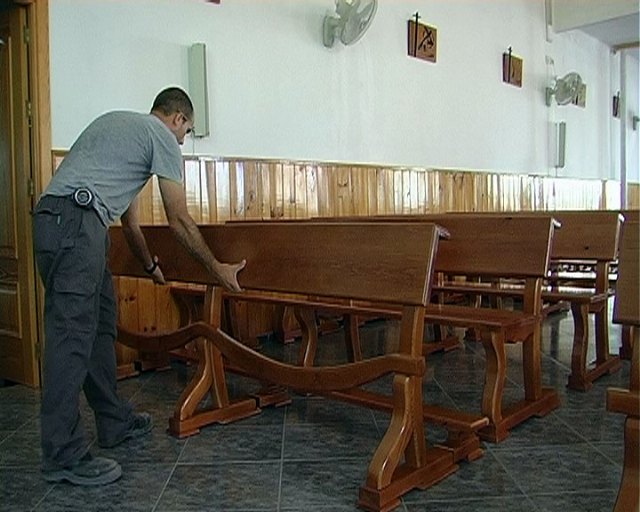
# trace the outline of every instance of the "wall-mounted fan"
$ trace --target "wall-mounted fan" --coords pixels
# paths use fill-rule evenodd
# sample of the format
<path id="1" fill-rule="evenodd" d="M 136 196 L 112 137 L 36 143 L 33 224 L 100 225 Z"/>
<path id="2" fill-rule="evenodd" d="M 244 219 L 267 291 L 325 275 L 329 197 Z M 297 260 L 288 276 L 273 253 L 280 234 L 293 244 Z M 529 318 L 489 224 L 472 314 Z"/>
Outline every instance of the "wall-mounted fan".
<path id="1" fill-rule="evenodd" d="M 575 72 L 571 72 L 561 78 L 556 78 L 553 86 L 546 88 L 546 105 L 550 106 L 552 102 L 552 97 L 555 97 L 556 103 L 559 105 L 566 105 L 572 102 L 575 98 L 579 90 L 583 83 L 581 76 Z"/>
<path id="2" fill-rule="evenodd" d="M 342 43 L 346 45 L 351 45 L 357 42 L 363 35 L 370 25 L 373 19 L 377 9 L 377 0 L 336 0 L 336 12 L 337 16 L 327 15 L 324 20 L 323 27 L 323 44 L 329 48 L 333 46 L 336 38 L 339 38 Z"/>

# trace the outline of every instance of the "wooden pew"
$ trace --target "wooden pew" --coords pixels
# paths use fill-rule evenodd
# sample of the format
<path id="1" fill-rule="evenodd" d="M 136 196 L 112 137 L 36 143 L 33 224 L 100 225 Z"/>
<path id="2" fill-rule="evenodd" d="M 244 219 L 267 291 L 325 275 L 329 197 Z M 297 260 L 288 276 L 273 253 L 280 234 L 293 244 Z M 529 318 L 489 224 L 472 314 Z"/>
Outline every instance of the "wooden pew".
<path id="1" fill-rule="evenodd" d="M 145 335 L 119 330 L 119 341 L 139 349 L 163 351 L 179 347 L 196 338 L 201 358 L 195 376 L 182 394 L 168 430 L 179 437 L 197 433 L 200 427 L 215 422 L 225 423 L 260 412 L 254 399 L 229 400 L 225 381 L 225 360 L 257 378 L 298 390 L 331 396 L 333 392 L 347 393 L 386 374 L 393 374 L 391 422 L 370 463 L 365 484 L 361 487 L 358 503 L 362 508 L 375 511 L 391 510 L 400 504 L 400 497 L 413 488 L 423 489 L 443 479 L 457 469 L 452 451 L 426 445 L 423 417 L 422 382 L 425 366 L 421 348 L 426 304 L 429 299 L 434 260 L 441 230 L 432 223 L 322 224 L 313 225 L 274 223 L 269 225 L 247 223 L 231 225 L 201 226 L 201 233 L 216 255 L 223 261 L 247 260 L 247 267 L 239 274 L 239 282 L 246 292 L 238 295 L 260 297 L 264 300 L 297 305 L 306 341 L 317 335 L 310 317 L 315 305 L 306 297 L 315 296 L 337 301 L 352 299 L 393 304 L 401 322 L 399 353 L 328 367 L 297 366 L 274 361 L 241 344 L 220 329 L 223 294 L 202 268 L 175 242 L 167 227 L 151 226 L 142 228 L 151 251 L 159 257 L 165 277 L 172 280 L 206 284 L 204 319 L 172 333 Z M 110 261 L 113 274 L 144 277 L 144 272 L 130 252 L 119 228 L 112 228 Z M 198 405 L 210 394 L 214 407 L 199 411 Z"/>
<path id="2" fill-rule="evenodd" d="M 442 214 L 436 215 L 357 217 L 332 218 L 329 220 L 349 222 L 356 220 L 375 222 L 435 222 L 447 229 L 451 236 L 440 244 L 435 264 L 436 272 L 449 275 L 517 278 L 526 280 L 524 290 L 520 290 L 525 301 L 522 311 L 511 311 L 450 305 L 429 304 L 424 319 L 429 323 L 476 329 L 479 333 L 486 354 L 487 364 L 481 409 L 482 414 L 488 417 L 491 424 L 478 432 L 483 439 L 498 442 L 506 438 L 510 429 L 534 415 L 542 417 L 560 405 L 559 398 L 555 390 L 542 387 L 540 354 L 541 299 L 542 282 L 547 274 L 555 221 L 550 217 L 497 215 L 493 217 L 465 215 Z M 506 373 L 506 343 L 523 342 L 523 370 L 525 398 L 504 408 L 502 402 Z M 445 420 L 435 415 L 426 419 L 440 424 Z M 360 304 L 363 309 L 362 315 L 366 314 L 366 304 Z M 318 217 L 317 221 L 327 220 Z"/>
<path id="3" fill-rule="evenodd" d="M 623 473 L 614 512 L 625 512 L 640 511 L 640 340 L 639 332 L 640 322 L 640 223 L 624 223 L 618 266 L 618 279 L 616 295 L 614 301 L 613 322 L 625 326 L 634 326 L 634 339 L 632 345 L 631 375 L 629 389 L 608 388 L 607 393 L 607 410 L 627 415 L 624 430 L 624 458 Z"/>
<path id="4" fill-rule="evenodd" d="M 593 381 L 605 374 L 614 373 L 622 367 L 619 357 L 610 354 L 608 300 L 613 292 L 609 278 L 610 266 L 617 258 L 620 229 L 623 218 L 618 211 L 549 211 L 545 212 L 508 212 L 514 216 L 551 215 L 563 226 L 555 233 L 551 255 L 552 267 L 547 284 L 542 291 L 542 299 L 545 304 L 569 302 L 574 324 L 574 333 L 570 375 L 567 386 L 573 389 L 585 391 L 592 387 Z M 594 315 L 596 359 L 590 367 L 587 361 L 589 342 L 589 315 Z M 580 264 L 588 267 L 589 271 L 565 274 L 556 270 L 566 264 Z M 512 295 L 514 288 L 508 285 L 504 291 L 495 285 L 493 292 L 487 289 L 486 293 Z M 482 215 L 495 216 L 495 212 Z M 452 212 L 452 214 L 465 215 L 462 213 Z"/>
<path id="5" fill-rule="evenodd" d="M 554 217 L 561 222 L 562 226 L 554 243 L 552 254 L 552 260 L 557 263 L 574 261 L 592 263 L 595 271 L 594 287 L 584 291 L 559 288 L 543 292 L 543 300 L 565 300 L 571 303 L 571 309 L 574 322 L 574 335 L 572 357 L 572 372 L 568 379 L 568 387 L 578 390 L 587 390 L 591 388 L 593 381 L 605 374 L 613 373 L 621 368 L 620 358 L 610 354 L 609 333 L 608 299 L 611 292 L 609 277 L 610 266 L 617 259 L 620 230 L 623 218 L 618 212 L 579 211 L 563 212 L 553 212 Z M 595 321 L 595 334 L 596 358 L 591 368 L 588 367 L 587 357 L 589 340 L 589 314 L 593 314 Z"/>

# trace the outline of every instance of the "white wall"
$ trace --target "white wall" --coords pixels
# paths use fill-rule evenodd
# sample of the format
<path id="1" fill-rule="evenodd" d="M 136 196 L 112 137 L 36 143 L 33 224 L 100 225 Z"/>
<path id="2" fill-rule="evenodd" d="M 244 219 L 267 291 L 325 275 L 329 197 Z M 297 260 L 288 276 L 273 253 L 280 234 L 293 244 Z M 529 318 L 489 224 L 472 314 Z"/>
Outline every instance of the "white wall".
<path id="1" fill-rule="evenodd" d="M 554 76 L 562 76 L 571 71 L 578 71 L 587 87 L 586 107 L 582 108 L 570 105 L 558 106 L 554 101 L 549 111 L 552 122 L 565 121 L 567 126 L 566 167 L 558 170 L 558 176 L 589 177 L 599 177 L 605 179 L 619 179 L 619 155 L 612 155 L 612 129 L 616 123 L 612 115 L 613 82 L 619 84 L 619 75 L 613 77 L 611 68 L 613 60 L 609 47 L 580 31 L 571 31 L 553 35 L 553 44 L 548 44 L 548 55 L 552 60 L 552 64 L 546 66 L 550 82 Z"/>
<path id="2" fill-rule="evenodd" d="M 51 62 L 53 147 L 68 148 L 82 128 L 101 112 L 117 108 L 147 111 L 156 93 L 168 84 L 187 87 L 187 48 L 196 41 L 207 45 L 211 137 L 186 142 L 184 152 L 208 155 L 342 161 L 426 167 L 480 169 L 555 175 L 550 165 L 549 137 L 552 121 L 566 120 L 568 127 L 567 165 L 558 175 L 597 178 L 616 178 L 610 105 L 613 57 L 603 44 L 581 33 L 565 32 L 545 41 L 544 0 L 432 0 L 379 0 L 378 14 L 366 35 L 355 46 L 326 49 L 321 43 L 321 26 L 325 12 L 333 10 L 334 0 L 223 0 L 219 6 L 200 0 L 51 0 Z M 587 108 L 544 106 L 544 88 L 552 76 L 577 70 L 588 84 Z M 436 65 L 406 57 L 406 21 L 416 10 L 438 30 L 438 61 Z M 524 86 L 520 89 L 501 83 L 501 54 L 510 46 L 524 61 Z M 545 63 L 546 54 L 554 60 L 553 67 Z"/>
<path id="3" fill-rule="evenodd" d="M 638 59 L 633 57 L 627 52 L 622 52 L 620 58 L 626 59 L 626 112 L 622 114 L 619 123 L 626 123 L 626 156 L 627 182 L 640 182 L 640 122 L 637 123 L 635 131 L 633 128 L 633 116 L 640 116 L 640 89 L 638 85 L 640 82 L 640 68 Z"/>

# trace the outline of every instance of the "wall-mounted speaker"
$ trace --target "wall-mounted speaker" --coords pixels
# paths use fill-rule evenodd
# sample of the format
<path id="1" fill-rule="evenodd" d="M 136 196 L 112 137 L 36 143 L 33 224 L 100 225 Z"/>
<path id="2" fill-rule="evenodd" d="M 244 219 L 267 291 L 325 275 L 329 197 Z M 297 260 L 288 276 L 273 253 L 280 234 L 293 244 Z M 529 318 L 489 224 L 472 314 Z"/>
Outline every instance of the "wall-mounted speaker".
<path id="1" fill-rule="evenodd" d="M 188 64 L 189 94 L 194 106 L 194 135 L 197 137 L 204 137 L 210 135 L 209 128 L 209 109 L 207 83 L 206 56 L 206 45 L 203 43 L 195 43 L 189 47 L 188 54 Z"/>
<path id="2" fill-rule="evenodd" d="M 563 121 L 556 123 L 555 144 L 555 158 L 554 167 L 559 168 L 565 168 L 566 141 L 566 122 Z"/>

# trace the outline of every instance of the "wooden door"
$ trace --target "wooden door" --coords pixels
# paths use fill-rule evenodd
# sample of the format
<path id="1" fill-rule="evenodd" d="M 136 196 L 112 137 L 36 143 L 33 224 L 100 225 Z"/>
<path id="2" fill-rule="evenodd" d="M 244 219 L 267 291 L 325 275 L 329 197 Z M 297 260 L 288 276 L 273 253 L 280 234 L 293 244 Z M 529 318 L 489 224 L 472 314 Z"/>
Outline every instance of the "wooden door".
<path id="1" fill-rule="evenodd" d="M 32 386 L 39 386 L 39 367 L 37 358 L 36 291 L 31 234 L 31 222 L 30 215 L 33 199 L 33 185 L 31 147 L 31 108 L 29 94 L 27 8 L 7 2 L 0 6 L 0 109 L 0 379 L 26 384 Z"/>

